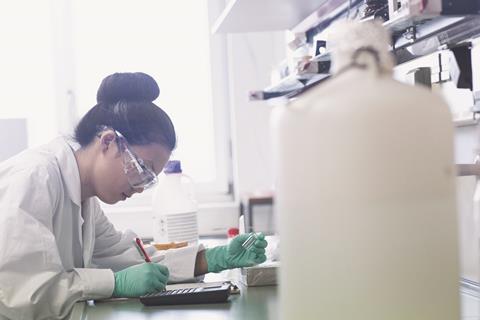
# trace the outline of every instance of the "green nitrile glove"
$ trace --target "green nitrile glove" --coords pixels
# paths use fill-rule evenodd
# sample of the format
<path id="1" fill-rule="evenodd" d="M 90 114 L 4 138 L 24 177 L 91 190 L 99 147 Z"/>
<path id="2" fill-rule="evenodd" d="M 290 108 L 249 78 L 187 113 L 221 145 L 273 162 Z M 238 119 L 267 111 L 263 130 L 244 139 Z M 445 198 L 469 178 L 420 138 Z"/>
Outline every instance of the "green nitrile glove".
<path id="1" fill-rule="evenodd" d="M 115 280 L 115 287 L 112 296 L 115 297 L 138 297 L 146 294 L 164 290 L 169 276 L 168 268 L 162 265 L 155 263 L 144 263 L 142 264 L 136 265 L 129 267 L 114 274 Z"/>
<path id="2" fill-rule="evenodd" d="M 223 270 L 241 267 L 247 267 L 262 263 L 266 261 L 265 250 L 268 244 L 263 234 L 261 232 L 255 241 L 253 246 L 248 249 L 243 248 L 242 245 L 249 236 L 251 234 L 243 234 L 234 238 L 229 245 L 215 247 L 210 249 L 206 249 L 205 255 L 208 266 L 208 272 L 219 272 Z"/>

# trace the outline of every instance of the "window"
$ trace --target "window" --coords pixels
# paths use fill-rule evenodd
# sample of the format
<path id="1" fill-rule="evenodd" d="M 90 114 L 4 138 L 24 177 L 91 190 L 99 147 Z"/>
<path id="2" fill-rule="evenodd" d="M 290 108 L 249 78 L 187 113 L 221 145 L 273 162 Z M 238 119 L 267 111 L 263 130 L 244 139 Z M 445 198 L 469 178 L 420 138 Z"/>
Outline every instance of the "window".
<path id="1" fill-rule="evenodd" d="M 169 1 L 143 0 L 134 2 L 121 0 L 87 1 L 77 0 L 29 1 L 21 0 L 10 3 L 0 10 L 0 39 L 2 46 L 2 58 L 0 62 L 0 87 L 9 89 L 0 91 L 1 102 L 0 119 L 19 119 L 27 123 L 28 146 L 36 146 L 47 142 L 61 133 L 71 133 L 75 124 L 95 103 L 96 90 L 104 76 L 115 72 L 142 71 L 154 76 L 160 87 L 160 96 L 155 102 L 170 115 L 175 125 L 178 137 L 178 146 L 172 158 L 181 160 L 184 172 L 191 176 L 197 184 L 201 199 L 212 201 L 229 198 L 230 170 L 226 71 L 224 37 L 210 35 L 209 23 L 218 13 L 212 13 L 215 1 L 201 0 Z M 134 206 L 150 200 L 147 194 L 134 201 Z"/>
<path id="2" fill-rule="evenodd" d="M 167 1 L 143 0 L 134 2 L 113 0 L 95 1 L 72 0 L 72 31 L 75 99 L 80 117 L 95 105 L 96 91 L 101 81 L 106 75 L 117 72 L 143 71 L 153 76 L 159 84 L 160 96 L 155 102 L 170 115 L 177 131 L 178 145 L 171 158 L 181 160 L 184 172 L 193 178 L 203 196 L 215 194 L 225 195 L 228 191 L 227 149 L 228 137 L 227 127 L 219 121 L 228 118 L 222 115 L 228 112 L 226 105 L 214 104 L 213 93 L 226 90 L 226 83 L 212 83 L 212 68 L 211 59 L 216 53 L 211 51 L 219 48 L 209 31 L 209 9 L 208 0 Z M 132 203 L 145 201 L 141 197 L 150 199 L 148 192 Z"/>
<path id="3" fill-rule="evenodd" d="M 0 62 L 0 100 L 2 104 L 0 108 L 0 125 L 4 125 L 8 120 L 1 119 L 25 119 L 27 124 L 25 133 L 25 126 L 16 126 L 18 132 L 10 132 L 9 139 L 15 139 L 19 136 L 24 137 L 27 133 L 28 146 L 36 146 L 44 143 L 55 137 L 57 119 L 55 108 L 54 73 L 52 51 L 53 37 L 51 23 L 51 14 L 48 0 L 30 1 L 21 0 L 2 4 L 0 12 L 0 41 L 2 50 Z M 23 137 L 21 141 L 13 142 L 24 145 Z"/>
<path id="4" fill-rule="evenodd" d="M 46 143 L 60 134 L 71 134 L 80 117 L 95 105 L 96 91 L 102 79 L 113 72 L 142 71 L 152 75 L 159 84 L 161 92 L 155 103 L 164 109 L 172 118 L 178 135 L 178 146 L 172 157 L 181 160 L 185 172 L 196 182 L 201 208 L 214 223 L 203 223 L 213 229 L 225 215 L 224 207 L 236 217 L 236 210 L 230 190 L 232 178 L 228 105 L 228 84 L 225 36 L 211 36 L 209 26 L 223 8 L 224 0 L 185 0 L 180 2 L 148 0 L 131 1 L 121 0 L 88 1 L 82 0 L 44 0 L 32 1 L 20 0 L 2 4 L 0 12 L 0 40 L 2 48 L 0 63 L 0 87 L 8 90 L 0 90 L 0 129 L 9 133 L 9 138 L 0 147 L 0 160 L 19 152 L 18 146 L 31 147 Z M 148 218 L 151 214 L 151 190 L 107 209 L 106 213 L 123 212 L 114 223 L 122 229 L 125 224 L 146 236 L 150 231 L 139 217 Z M 134 213 L 137 224 L 133 225 L 129 215 Z"/>

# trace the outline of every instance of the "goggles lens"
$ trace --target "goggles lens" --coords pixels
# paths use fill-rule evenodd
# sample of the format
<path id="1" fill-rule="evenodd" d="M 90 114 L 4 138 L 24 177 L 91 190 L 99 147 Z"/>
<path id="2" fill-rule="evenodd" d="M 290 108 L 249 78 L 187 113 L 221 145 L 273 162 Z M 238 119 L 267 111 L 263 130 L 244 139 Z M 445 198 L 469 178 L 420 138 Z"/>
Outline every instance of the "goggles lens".
<path id="1" fill-rule="evenodd" d="M 126 175 L 128 181 L 133 188 L 139 189 L 147 189 L 153 186 L 157 183 L 158 179 L 155 173 L 144 164 L 143 160 L 135 156 L 129 148 L 126 140 L 121 133 L 115 130 L 117 137 L 117 143 L 121 152 L 123 156 L 124 171 Z"/>
<path id="2" fill-rule="evenodd" d="M 155 185 L 158 180 L 156 175 L 149 168 L 144 165 L 142 160 L 136 158 L 129 152 L 123 152 L 124 166 L 124 171 L 127 177 L 128 181 L 133 188 L 140 188 L 147 189 Z"/>

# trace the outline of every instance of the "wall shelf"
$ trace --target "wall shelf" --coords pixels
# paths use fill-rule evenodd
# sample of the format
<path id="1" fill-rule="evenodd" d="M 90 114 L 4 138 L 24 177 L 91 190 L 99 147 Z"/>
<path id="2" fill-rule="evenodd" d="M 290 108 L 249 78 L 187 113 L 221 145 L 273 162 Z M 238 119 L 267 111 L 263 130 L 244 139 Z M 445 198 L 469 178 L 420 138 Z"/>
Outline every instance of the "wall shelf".
<path id="1" fill-rule="evenodd" d="M 215 22 L 212 28 L 212 33 L 228 33 L 251 32 L 265 31 L 286 30 L 292 28 L 301 22 L 328 0 L 230 0 L 227 4 L 224 10 Z"/>
<path id="2" fill-rule="evenodd" d="M 281 97 L 289 99 L 295 97 L 311 88 L 316 85 L 329 78 L 330 74 L 312 74 L 291 75 L 268 87 L 263 90 L 259 91 L 249 91 L 249 100 L 253 101 L 260 100 L 267 100 Z"/>

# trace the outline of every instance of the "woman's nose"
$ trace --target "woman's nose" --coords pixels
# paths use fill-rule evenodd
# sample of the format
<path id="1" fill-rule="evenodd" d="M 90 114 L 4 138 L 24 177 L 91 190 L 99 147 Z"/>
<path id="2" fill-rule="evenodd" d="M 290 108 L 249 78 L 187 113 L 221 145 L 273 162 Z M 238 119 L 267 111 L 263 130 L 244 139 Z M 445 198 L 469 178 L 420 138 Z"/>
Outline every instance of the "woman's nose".
<path id="1" fill-rule="evenodd" d="M 142 193 L 144 190 L 144 188 L 133 188 L 134 193 Z"/>

